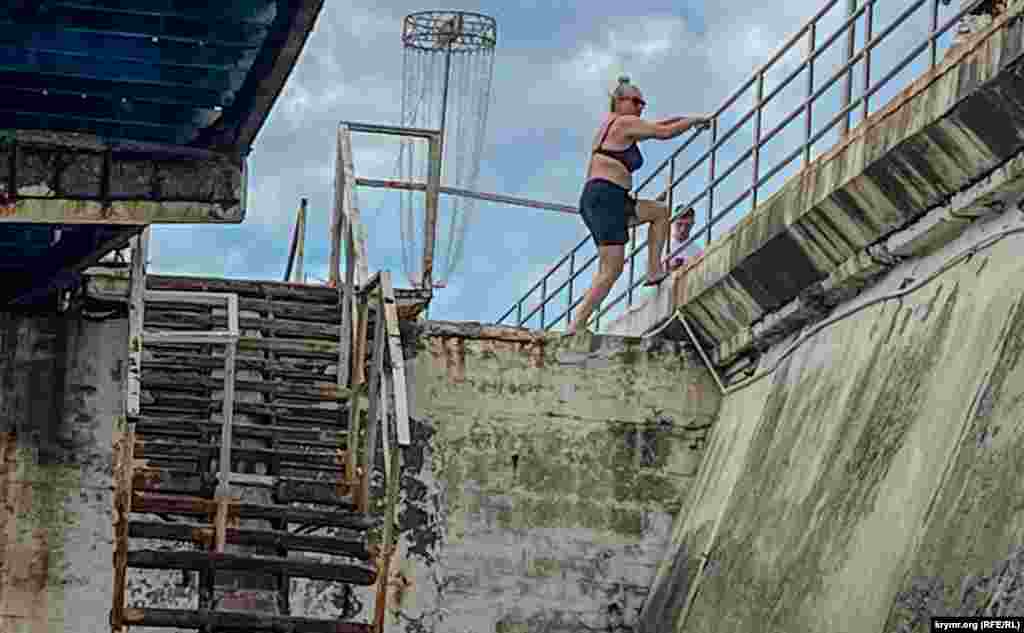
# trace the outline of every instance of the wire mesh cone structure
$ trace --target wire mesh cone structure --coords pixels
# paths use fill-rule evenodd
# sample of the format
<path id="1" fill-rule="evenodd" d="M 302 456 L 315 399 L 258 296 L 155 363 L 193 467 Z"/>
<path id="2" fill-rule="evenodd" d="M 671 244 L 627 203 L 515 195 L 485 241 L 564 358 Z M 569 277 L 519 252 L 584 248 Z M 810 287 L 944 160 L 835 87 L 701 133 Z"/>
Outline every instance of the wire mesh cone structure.
<path id="1" fill-rule="evenodd" d="M 402 126 L 442 130 L 442 184 L 462 189 L 476 190 L 490 99 L 497 29 L 495 19 L 480 14 L 454 11 L 425 11 L 406 16 L 403 23 L 402 41 L 404 50 L 403 65 Z M 475 216 L 475 199 L 446 195 L 439 202 L 434 261 L 434 286 L 444 286 L 456 271 L 463 257 L 466 233 Z M 421 286 L 425 229 L 425 197 L 421 192 L 403 191 L 401 195 L 401 225 L 403 244 L 403 271 L 414 286 Z M 427 146 L 408 137 L 402 141 L 396 172 L 398 179 L 405 182 L 427 182 Z"/>

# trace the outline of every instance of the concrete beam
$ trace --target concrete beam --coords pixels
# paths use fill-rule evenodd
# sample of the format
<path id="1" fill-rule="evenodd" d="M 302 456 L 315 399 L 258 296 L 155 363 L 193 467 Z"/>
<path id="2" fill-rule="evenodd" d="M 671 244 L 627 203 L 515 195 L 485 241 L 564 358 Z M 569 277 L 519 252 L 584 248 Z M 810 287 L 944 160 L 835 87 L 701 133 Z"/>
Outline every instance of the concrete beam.
<path id="1" fill-rule="evenodd" d="M 138 225 L 154 223 L 239 223 L 245 218 L 245 158 L 192 148 L 152 144 L 110 144 L 97 137 L 85 134 L 19 130 L 10 132 L 0 139 L 0 222 L 66 224 Z"/>

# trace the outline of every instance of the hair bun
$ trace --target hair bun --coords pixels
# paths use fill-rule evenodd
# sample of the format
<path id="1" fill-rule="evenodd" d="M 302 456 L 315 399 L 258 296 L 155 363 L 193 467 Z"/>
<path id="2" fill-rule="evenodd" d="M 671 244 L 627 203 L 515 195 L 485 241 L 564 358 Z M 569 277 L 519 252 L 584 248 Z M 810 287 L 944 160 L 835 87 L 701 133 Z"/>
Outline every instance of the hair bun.
<path id="1" fill-rule="evenodd" d="M 618 78 L 618 83 L 621 84 L 630 84 L 630 78 L 627 76 L 623 75 Z"/>

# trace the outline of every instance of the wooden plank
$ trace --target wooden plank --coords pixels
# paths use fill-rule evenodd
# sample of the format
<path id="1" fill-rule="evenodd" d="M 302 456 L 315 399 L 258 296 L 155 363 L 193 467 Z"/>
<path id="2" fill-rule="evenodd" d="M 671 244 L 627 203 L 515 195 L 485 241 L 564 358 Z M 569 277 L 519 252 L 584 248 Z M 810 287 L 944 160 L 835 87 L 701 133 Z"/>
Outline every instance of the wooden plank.
<path id="1" fill-rule="evenodd" d="M 338 421 L 338 411 L 345 409 L 328 409 L 313 407 L 305 407 L 287 404 L 260 404 L 240 402 L 235 401 L 235 413 L 273 418 L 280 424 L 284 422 L 341 428 Z M 222 407 L 222 401 L 216 400 L 212 401 L 202 397 L 172 397 L 165 393 L 157 392 L 155 396 L 155 402 L 146 406 L 147 415 L 163 417 L 207 416 L 212 413 L 220 411 Z"/>
<path id="2" fill-rule="evenodd" d="M 387 495 L 385 505 L 384 521 L 381 554 L 377 567 L 378 571 L 378 577 L 375 616 L 376 630 L 380 632 L 384 631 L 384 620 L 387 597 L 387 588 L 389 584 L 391 567 L 395 553 L 393 530 L 396 522 L 396 511 L 398 502 L 400 462 L 400 450 L 394 450 L 387 456 L 387 460 L 390 464 L 389 470 L 396 473 L 396 477 L 387 479 Z"/>
<path id="3" fill-rule="evenodd" d="M 368 624 L 306 618 L 281 616 L 244 612 L 198 611 L 147 608 L 145 609 L 128 609 L 125 613 L 125 621 L 130 625 L 162 628 L 273 632 L 282 631 L 293 631 L 297 633 L 371 633 L 371 628 Z"/>
<path id="4" fill-rule="evenodd" d="M 385 271 L 381 277 L 381 284 L 384 304 L 381 312 L 385 315 L 387 346 L 394 386 L 395 404 L 396 436 L 398 445 L 405 447 L 410 445 L 411 441 L 408 406 L 407 386 L 405 374 L 405 362 L 398 318 L 395 308 L 395 300 L 389 272 Z"/>
<path id="5" fill-rule="evenodd" d="M 219 293 L 209 292 L 167 290 L 163 291 L 146 289 L 145 296 L 146 302 L 156 301 L 167 302 L 175 304 L 188 304 L 212 307 L 226 307 L 230 296 L 234 293 L 217 292 Z"/>
<path id="6" fill-rule="evenodd" d="M 310 447 L 329 448 L 346 448 L 348 436 L 346 431 L 311 428 L 307 426 L 274 426 L 255 424 L 235 423 L 233 435 L 238 438 L 272 440 L 286 445 L 297 444 Z M 136 426 L 136 433 L 144 439 L 149 435 L 172 434 L 183 437 L 209 435 L 215 442 L 219 437 L 221 427 L 219 423 L 207 421 L 169 418 L 165 419 L 148 417 L 140 418 Z"/>
<path id="7" fill-rule="evenodd" d="M 114 462 L 113 467 L 115 488 L 113 496 L 114 506 L 113 518 L 114 546 L 114 557 L 113 603 L 111 614 L 112 633 L 121 633 L 124 629 L 124 610 L 126 606 L 127 576 L 128 530 L 132 499 L 133 450 L 134 440 L 132 429 L 129 424 L 129 430 L 115 440 Z M 3 457 L 6 461 L 6 452 L 15 448 L 12 434 L 4 434 Z"/>
<path id="8" fill-rule="evenodd" d="M 148 246 L 151 230 L 146 226 L 135 239 L 133 251 L 131 281 L 129 301 L 129 349 L 126 392 L 127 404 L 126 414 L 130 418 L 139 416 L 140 411 L 140 401 L 141 387 L 140 382 L 142 362 L 143 328 L 145 314 L 146 260 L 148 256 Z"/>
<path id="9" fill-rule="evenodd" d="M 358 500 L 360 509 L 365 512 L 369 512 L 369 485 L 373 468 L 376 462 L 377 435 L 379 427 L 378 420 L 385 335 L 384 320 L 378 318 L 371 343 L 373 347 L 373 355 L 370 365 L 370 373 L 368 379 L 368 406 L 365 448 L 360 455 L 360 463 L 363 469 Z"/>
<path id="10" fill-rule="evenodd" d="M 280 504 L 258 504 L 233 502 L 229 510 L 229 516 L 242 519 L 265 520 L 285 520 L 291 523 L 311 524 L 327 527 L 337 527 L 361 530 L 368 530 L 380 524 L 380 518 L 339 507 L 333 510 L 315 510 Z M 132 496 L 132 511 L 142 513 L 171 514 L 197 517 L 212 516 L 216 509 L 216 504 L 210 499 L 205 499 L 192 496 L 135 491 Z"/>
<path id="11" fill-rule="evenodd" d="M 338 325 L 305 321 L 292 321 L 277 318 L 241 317 L 239 326 L 245 331 L 260 331 L 263 336 L 326 340 L 337 342 L 339 333 Z M 148 329 L 154 329 L 178 331 L 224 329 L 225 318 L 221 315 L 210 315 L 192 311 L 179 310 L 155 309 L 152 304 L 147 304 L 146 320 L 145 324 Z"/>
<path id="12" fill-rule="evenodd" d="M 209 569 L 216 571 L 235 571 L 261 573 L 283 573 L 289 576 L 348 583 L 363 586 L 373 585 L 377 572 L 371 567 L 351 562 L 330 564 L 310 559 L 244 555 L 220 552 L 152 550 L 138 550 L 128 552 L 128 566 L 137 569 L 170 569 L 195 571 Z"/>
<path id="13" fill-rule="evenodd" d="M 335 449 L 312 451 L 291 450 L 257 447 L 232 446 L 231 451 L 231 458 L 255 461 L 278 459 L 282 461 L 324 465 L 336 465 L 340 468 L 343 464 L 345 451 Z M 136 457 L 142 459 L 160 455 L 178 457 L 186 456 L 193 457 L 201 457 L 218 453 L 221 449 L 220 444 L 191 443 L 182 441 L 136 440 L 135 447 Z"/>
<path id="14" fill-rule="evenodd" d="M 147 467 L 136 468 L 132 474 L 132 489 L 136 491 L 157 492 L 165 494 L 183 494 L 209 498 L 213 496 L 218 479 L 211 473 L 199 472 L 195 470 L 185 470 Z"/>
<path id="15" fill-rule="evenodd" d="M 191 344 L 229 344 L 236 338 L 228 332 L 196 331 L 185 331 L 173 332 L 161 331 L 157 332 L 151 331 L 144 331 L 142 337 L 143 344 L 178 344 L 182 343 Z"/>
<path id="16" fill-rule="evenodd" d="M 286 382 L 235 381 L 236 390 L 240 391 L 261 393 L 280 398 L 321 402 L 346 402 L 350 396 L 350 390 L 327 382 L 312 385 L 298 384 Z M 147 371 L 142 375 L 142 386 L 148 390 L 155 389 L 175 391 L 200 391 L 204 392 L 208 389 L 220 387 L 224 382 L 220 379 L 207 377 L 194 372 L 188 374 L 167 372 Z"/>
<path id="17" fill-rule="evenodd" d="M 309 322 L 335 325 L 341 322 L 337 302 L 329 305 L 297 302 L 270 298 L 258 298 L 239 296 L 239 311 L 252 313 L 303 322 Z M 206 309 L 202 306 L 158 301 L 147 301 L 147 312 L 172 311 L 193 314 L 205 313 Z M 224 318 L 218 314 L 218 319 Z"/>
<path id="18" fill-rule="evenodd" d="M 369 561 L 370 555 L 365 544 L 365 536 L 356 531 L 340 529 L 329 536 L 306 535 L 285 531 L 229 527 L 226 531 L 226 543 L 234 545 L 268 547 L 283 547 L 291 550 L 322 553 L 349 557 Z M 128 533 L 130 537 L 185 542 L 208 548 L 213 543 L 214 535 L 213 529 L 207 525 L 191 523 L 177 523 L 133 521 L 128 524 Z"/>
<path id="19" fill-rule="evenodd" d="M 335 289 L 325 286 L 295 284 L 264 280 L 253 280 L 184 276 L 150 275 L 147 279 L 147 289 L 156 290 L 178 290 L 194 292 L 215 292 L 236 294 L 242 297 L 262 299 L 267 297 L 337 306 L 337 294 Z"/>
<path id="20" fill-rule="evenodd" d="M 335 382 L 336 359 L 324 360 L 271 360 L 240 355 L 236 360 L 236 369 L 241 370 L 248 370 L 272 373 L 284 380 L 301 383 Z M 168 352 L 150 349 L 145 349 L 143 355 L 143 362 L 147 368 L 147 372 L 192 372 L 198 370 L 220 369 L 223 365 L 222 359 L 208 355 Z"/>
<path id="21" fill-rule="evenodd" d="M 337 286 L 340 280 L 341 256 L 342 239 L 345 233 L 346 211 L 346 185 L 344 168 L 343 149 L 343 139 L 349 136 L 349 129 L 343 124 L 338 127 L 336 134 L 335 168 L 334 189 L 334 204 L 332 210 L 330 230 L 330 244 L 328 268 L 328 285 L 333 288 Z"/>

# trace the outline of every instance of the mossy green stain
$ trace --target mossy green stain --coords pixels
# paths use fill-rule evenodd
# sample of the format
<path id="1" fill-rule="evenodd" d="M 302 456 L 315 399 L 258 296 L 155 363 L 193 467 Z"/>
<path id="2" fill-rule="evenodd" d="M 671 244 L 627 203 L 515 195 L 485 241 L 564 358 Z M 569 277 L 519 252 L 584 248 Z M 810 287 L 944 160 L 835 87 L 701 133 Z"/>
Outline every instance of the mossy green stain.
<path id="1" fill-rule="evenodd" d="M 722 519 L 726 528 L 720 535 L 712 557 L 721 566 L 719 573 L 706 577 L 702 589 L 703 600 L 694 608 L 692 628 L 703 630 L 697 620 L 714 615 L 700 606 L 727 599 L 737 631 L 773 629 L 798 622 L 798 614 L 820 597 L 822 579 L 841 566 L 858 518 L 872 511 L 879 488 L 913 421 L 920 417 L 924 386 L 940 366 L 944 342 L 948 341 L 958 293 L 954 285 L 927 326 L 915 335 L 896 339 L 896 351 L 879 339 L 855 377 L 839 371 L 815 371 L 788 380 L 793 361 L 789 360 L 778 370 L 764 408 L 762 423 L 754 440 L 747 466 L 737 485 L 737 493 Z M 817 385 L 820 395 L 813 406 L 802 406 L 819 381 L 849 381 L 857 386 L 834 422 L 841 428 L 823 461 L 825 467 L 801 502 L 789 503 L 778 494 L 794 433 L 789 430 L 810 415 L 828 415 L 831 390 L 827 385 Z M 903 316 L 900 310 L 889 312 L 890 326 Z"/>

